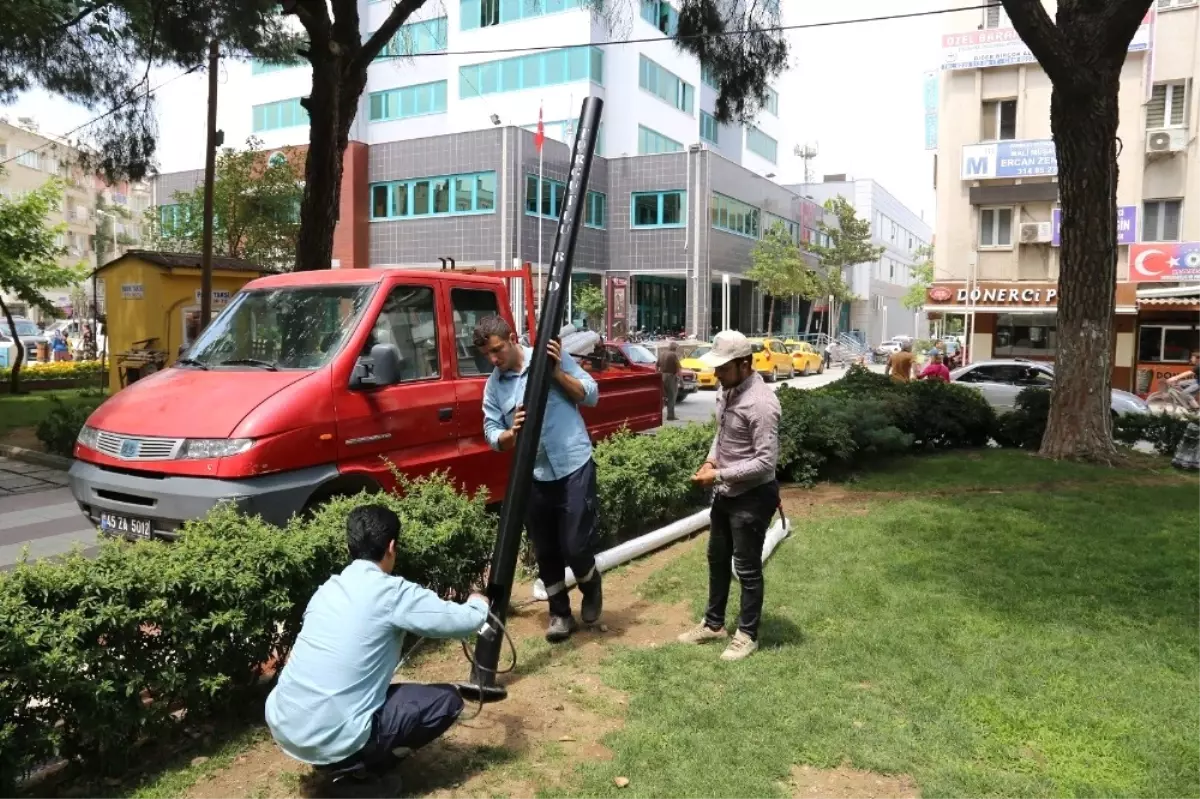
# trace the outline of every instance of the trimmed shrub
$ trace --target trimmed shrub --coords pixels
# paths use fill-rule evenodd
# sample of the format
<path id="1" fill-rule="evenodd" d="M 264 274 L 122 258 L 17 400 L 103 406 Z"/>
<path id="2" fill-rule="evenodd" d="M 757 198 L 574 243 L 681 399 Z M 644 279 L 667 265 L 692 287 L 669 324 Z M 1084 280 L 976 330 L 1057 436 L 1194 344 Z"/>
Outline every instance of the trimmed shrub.
<path id="1" fill-rule="evenodd" d="M 859 399 L 785 387 L 776 392 L 781 404 L 779 473 L 782 478 L 800 483 L 811 484 L 821 477 L 831 477 L 851 470 L 869 456 L 880 457 L 905 451 L 912 445 L 912 439 L 893 423 L 896 403 L 889 400 L 868 397 Z"/>
<path id="2" fill-rule="evenodd" d="M 65 402 L 59 397 L 52 395 L 49 399 L 53 407 L 37 426 L 35 431 L 38 439 L 49 453 L 69 457 L 73 456 L 75 442 L 80 431 L 93 411 L 103 402 L 104 394 L 98 391 L 94 394 L 81 395 L 82 399 L 77 402 Z"/>
<path id="3" fill-rule="evenodd" d="M 1131 445 L 1143 440 L 1149 442 L 1159 455 L 1170 456 L 1176 452 L 1189 424 L 1198 420 L 1196 415 L 1178 416 L 1163 412 L 1155 414 L 1137 415 L 1121 415 L 1114 421 L 1114 438 L 1119 441 Z"/>
<path id="4" fill-rule="evenodd" d="M 101 362 L 97 360 L 89 361 L 68 361 L 23 363 L 20 375 L 21 380 L 38 381 L 64 381 L 77 380 L 92 377 L 98 378 L 103 371 Z M 0 367 L 0 382 L 7 382 L 11 374 L 11 367 Z"/>

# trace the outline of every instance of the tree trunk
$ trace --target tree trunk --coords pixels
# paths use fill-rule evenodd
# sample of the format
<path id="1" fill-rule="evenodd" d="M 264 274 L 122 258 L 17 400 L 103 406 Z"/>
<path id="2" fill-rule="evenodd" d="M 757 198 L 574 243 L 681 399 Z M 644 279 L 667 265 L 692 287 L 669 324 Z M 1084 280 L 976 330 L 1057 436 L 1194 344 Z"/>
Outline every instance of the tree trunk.
<path id="1" fill-rule="evenodd" d="M 1063 211 L 1057 323 L 1055 383 L 1047 427 L 1040 451 L 1044 457 L 1112 463 L 1118 455 L 1112 438 L 1111 387 L 1116 270 L 1116 215 L 1118 96 L 1123 52 L 1115 64 L 1094 72 L 1084 91 L 1069 92 L 1054 88 L 1051 104 L 1051 124 L 1057 151 L 1060 190 Z"/>
<path id="2" fill-rule="evenodd" d="M 812 328 L 812 323 L 814 315 L 815 305 L 815 298 L 808 300 L 809 304 L 805 328 L 805 333 L 806 335 L 810 333 Z"/>
<path id="3" fill-rule="evenodd" d="M 329 55 L 335 64 L 318 66 L 314 64 L 312 93 L 304 102 L 310 117 L 310 140 L 305 163 L 305 184 L 300 216 L 304 221 L 298 232 L 295 271 L 331 269 L 334 231 L 339 220 L 344 154 L 348 144 L 348 134 L 366 78 L 365 71 L 360 75 L 342 76 L 345 58 Z"/>
<path id="4" fill-rule="evenodd" d="M 19 387 L 19 374 L 25 358 L 25 349 L 17 330 L 16 324 L 11 311 L 0 296 L 0 310 L 3 314 L 16 345 L 16 356 L 10 372 L 10 394 L 17 395 Z"/>
<path id="5" fill-rule="evenodd" d="M 775 305 L 775 299 L 774 295 L 770 295 L 769 300 L 769 310 L 767 324 L 765 334 L 768 338 L 772 335 L 773 321 L 773 316 Z"/>

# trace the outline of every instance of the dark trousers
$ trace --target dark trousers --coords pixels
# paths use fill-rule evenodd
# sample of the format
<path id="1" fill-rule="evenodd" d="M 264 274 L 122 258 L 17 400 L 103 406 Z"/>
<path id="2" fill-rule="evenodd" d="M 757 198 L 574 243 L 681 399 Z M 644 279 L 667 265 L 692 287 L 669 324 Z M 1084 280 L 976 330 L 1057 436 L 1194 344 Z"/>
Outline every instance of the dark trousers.
<path id="1" fill-rule="evenodd" d="M 570 599 L 564 584 L 566 566 L 570 566 L 581 589 L 586 590 L 588 581 L 599 580 L 599 574 L 594 572 L 596 550 L 598 543 L 598 496 L 595 461 L 589 460 L 585 465 L 566 477 L 553 481 L 532 481 L 526 524 L 535 552 L 540 578 L 547 590 L 550 615 L 565 617 L 571 615 Z"/>
<path id="2" fill-rule="evenodd" d="M 704 623 L 714 630 L 724 626 L 731 579 L 731 558 L 741 586 L 741 608 L 738 629 L 755 641 L 757 637 L 764 598 L 762 550 L 771 518 L 779 503 L 779 488 L 775 481 L 731 498 L 719 495 L 715 498 L 711 512 L 708 552 L 709 574 L 709 597 Z"/>
<path id="3" fill-rule="evenodd" d="M 825 368 L 829 368 L 831 363 L 831 353 L 826 350 L 823 354 L 823 360 Z"/>
<path id="4" fill-rule="evenodd" d="M 675 410 L 678 394 L 678 385 L 679 379 L 678 375 L 674 374 L 662 373 L 662 379 L 667 411 L 667 416 L 668 420 L 675 420 L 676 416 Z"/>
<path id="5" fill-rule="evenodd" d="M 384 704 L 374 714 L 369 738 L 361 750 L 344 761 L 322 768 L 332 771 L 340 770 L 361 762 L 369 768 L 378 768 L 390 765 L 393 760 L 392 750 L 402 747 L 415 750 L 433 741 L 445 733 L 458 718 L 465 705 L 455 686 L 448 684 L 399 683 L 389 686 Z"/>

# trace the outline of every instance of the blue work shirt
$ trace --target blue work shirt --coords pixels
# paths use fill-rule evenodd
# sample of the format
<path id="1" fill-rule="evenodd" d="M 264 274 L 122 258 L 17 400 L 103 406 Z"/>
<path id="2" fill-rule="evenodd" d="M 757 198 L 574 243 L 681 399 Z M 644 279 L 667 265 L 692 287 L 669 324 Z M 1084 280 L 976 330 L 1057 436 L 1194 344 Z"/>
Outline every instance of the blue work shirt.
<path id="1" fill-rule="evenodd" d="M 584 466 L 592 458 L 592 445 L 586 426 L 578 408 L 556 382 L 552 382 L 548 397 L 541 436 L 533 470 L 533 479 L 540 482 L 551 482 L 566 477 Z M 533 352 L 532 348 L 522 347 L 524 355 L 522 369 L 519 373 L 493 369 L 485 386 L 483 403 L 485 437 L 491 448 L 499 450 L 499 436 L 510 428 L 517 406 L 523 405 Z M 570 354 L 562 352 L 562 370 L 580 381 L 586 393 L 580 404 L 591 407 L 598 402 L 598 387 L 593 377 L 580 367 Z"/>
<path id="2" fill-rule="evenodd" d="M 266 721 L 278 746 L 291 757 L 312 765 L 334 764 L 360 751 L 370 736 L 373 714 L 385 702 L 386 692 L 399 661 L 406 632 L 432 638 L 462 638 L 479 629 L 487 619 L 487 604 L 476 597 L 464 605 L 445 601 L 430 590 L 399 577 L 385 574 L 376 563 L 357 559 L 318 588 L 306 608 L 301 631 L 277 683 L 266 702 Z"/>

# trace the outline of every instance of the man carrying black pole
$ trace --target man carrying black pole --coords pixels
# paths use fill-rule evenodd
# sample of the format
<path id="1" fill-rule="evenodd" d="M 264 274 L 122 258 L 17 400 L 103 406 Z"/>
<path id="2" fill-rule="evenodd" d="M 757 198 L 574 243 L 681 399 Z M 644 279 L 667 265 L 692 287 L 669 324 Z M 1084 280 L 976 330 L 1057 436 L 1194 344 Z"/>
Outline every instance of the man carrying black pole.
<path id="1" fill-rule="evenodd" d="M 598 541 L 597 515 L 598 507 L 596 471 L 590 438 L 578 405 L 594 406 L 598 399 L 598 385 L 555 340 L 550 341 L 547 352 L 554 365 L 541 436 L 534 464 L 526 524 L 535 552 L 540 577 L 548 595 L 550 618 L 545 638 L 552 643 L 566 640 L 577 628 L 565 582 L 565 567 L 570 566 L 582 592 L 581 617 L 586 625 L 597 624 L 602 610 L 601 578 L 594 559 Z M 509 323 L 497 315 L 482 318 L 474 329 L 473 344 L 488 357 L 494 368 L 485 386 L 483 404 L 485 437 L 491 447 L 501 452 L 514 448 L 525 418 L 524 399 L 534 349 L 520 345 Z"/>
<path id="2" fill-rule="evenodd" d="M 712 347 L 700 360 L 713 368 L 722 387 L 717 406 L 717 433 L 705 462 L 693 477 L 695 482 L 714 491 L 708 548 L 709 598 L 704 619 L 699 625 L 679 636 L 679 642 L 695 644 L 728 639 L 725 618 L 731 579 L 731 558 L 741 586 L 741 612 L 737 631 L 720 658 L 731 662 L 750 656 L 758 647 L 758 631 L 764 599 L 762 550 L 770 521 L 780 502 L 776 471 L 779 449 L 780 404 L 774 392 L 753 368 L 751 344 L 742 333 L 729 330 L 717 334 Z"/>

